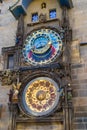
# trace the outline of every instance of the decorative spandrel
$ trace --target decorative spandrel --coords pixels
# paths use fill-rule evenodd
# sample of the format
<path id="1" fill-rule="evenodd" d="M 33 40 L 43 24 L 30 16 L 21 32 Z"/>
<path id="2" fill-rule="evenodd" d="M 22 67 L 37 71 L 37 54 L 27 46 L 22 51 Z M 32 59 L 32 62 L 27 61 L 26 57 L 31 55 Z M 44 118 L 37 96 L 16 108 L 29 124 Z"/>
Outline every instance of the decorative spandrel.
<path id="1" fill-rule="evenodd" d="M 25 87 L 22 94 L 22 98 L 20 99 L 22 99 L 21 103 L 22 101 L 22 106 L 23 110 L 28 114 L 26 115 L 40 116 L 44 116 L 49 114 L 58 106 L 59 100 L 59 95 L 60 97 L 59 91 L 59 87 L 57 83 L 53 80 L 47 77 L 40 77 L 36 78 L 30 81 Z"/>
<path id="2" fill-rule="evenodd" d="M 56 31 L 49 29 L 41 29 L 39 30 L 38 30 L 34 32 L 27 36 L 27 38 L 26 38 L 23 50 L 23 55 L 25 59 L 25 61 L 26 61 L 31 64 L 34 65 L 40 65 L 44 64 L 49 63 L 55 60 L 60 54 L 61 53 L 63 44 L 60 36 Z"/>

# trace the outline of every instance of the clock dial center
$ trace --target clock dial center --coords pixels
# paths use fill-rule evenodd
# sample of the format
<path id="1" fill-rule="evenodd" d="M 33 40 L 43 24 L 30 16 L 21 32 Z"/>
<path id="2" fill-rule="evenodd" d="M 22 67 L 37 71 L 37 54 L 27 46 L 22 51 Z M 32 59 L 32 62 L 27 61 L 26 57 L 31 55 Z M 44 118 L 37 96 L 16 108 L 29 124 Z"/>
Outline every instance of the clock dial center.
<path id="1" fill-rule="evenodd" d="M 46 98 L 46 94 L 45 91 L 41 90 L 37 92 L 36 96 L 39 101 L 41 101 L 45 99 Z"/>

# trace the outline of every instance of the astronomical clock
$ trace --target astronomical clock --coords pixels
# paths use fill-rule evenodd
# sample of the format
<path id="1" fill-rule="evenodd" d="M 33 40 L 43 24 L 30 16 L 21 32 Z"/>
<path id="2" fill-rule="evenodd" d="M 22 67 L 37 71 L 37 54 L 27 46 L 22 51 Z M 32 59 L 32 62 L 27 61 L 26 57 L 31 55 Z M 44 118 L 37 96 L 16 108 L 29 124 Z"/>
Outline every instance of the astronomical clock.
<path id="1" fill-rule="evenodd" d="M 36 122 L 34 121 L 43 122 L 50 121 L 54 122 L 57 121 L 65 124 L 64 125 L 65 130 L 71 130 L 69 125 L 71 121 L 70 120 L 71 116 L 70 114 L 71 102 L 70 104 L 71 99 L 70 78 L 71 78 L 70 73 L 70 52 L 71 32 L 72 32 L 69 23 L 68 14 L 66 5 L 70 4 L 68 3 L 66 4 L 65 5 L 63 9 L 62 8 L 61 20 L 57 18 L 56 17 L 56 10 L 54 9 L 50 11 L 50 18 L 48 19 L 46 18 L 46 14 L 40 14 L 40 16 L 37 16 L 37 13 L 33 14 L 33 15 L 32 19 L 36 21 L 32 22 L 28 24 L 26 26 L 24 22 L 24 18 L 23 14 L 19 16 L 18 23 L 15 45 L 14 47 L 4 48 L 3 49 L 5 59 L 7 58 L 8 62 L 7 63 L 7 68 L 8 70 L 11 66 L 11 72 L 6 74 L 8 74 L 7 78 L 9 78 L 9 82 L 13 85 L 13 89 L 9 92 L 9 103 L 10 101 L 9 108 L 10 112 L 11 110 L 12 116 L 12 123 L 11 130 L 15 130 L 15 122 Z M 41 9 L 45 8 L 46 8 L 46 4 L 45 2 L 43 7 L 41 5 Z M 24 29 L 25 25 L 27 29 Z M 13 59 L 14 57 L 14 61 L 13 63 Z M 8 81 L 8 79 L 5 80 Z"/>
<path id="2" fill-rule="evenodd" d="M 23 47 L 22 52 L 24 60 L 26 63 L 28 67 L 27 69 L 31 68 L 31 72 L 30 75 L 28 70 L 28 77 L 27 82 L 25 77 L 25 81 L 24 85 L 21 90 L 20 94 L 19 103 L 20 101 L 20 106 L 25 115 L 29 117 L 33 116 L 34 117 L 41 117 L 48 116 L 57 110 L 58 108 L 61 92 L 60 93 L 61 86 L 59 78 L 55 76 L 55 72 L 52 72 L 52 68 L 49 67 L 59 63 L 55 60 L 62 54 L 63 46 L 63 42 L 58 30 L 44 27 L 41 28 L 31 32 L 26 36 Z M 28 66 L 30 65 L 31 67 Z M 47 67 L 48 65 L 48 69 Z M 36 68 L 38 69 L 35 69 Z M 30 78 L 31 77 L 33 78 Z"/>

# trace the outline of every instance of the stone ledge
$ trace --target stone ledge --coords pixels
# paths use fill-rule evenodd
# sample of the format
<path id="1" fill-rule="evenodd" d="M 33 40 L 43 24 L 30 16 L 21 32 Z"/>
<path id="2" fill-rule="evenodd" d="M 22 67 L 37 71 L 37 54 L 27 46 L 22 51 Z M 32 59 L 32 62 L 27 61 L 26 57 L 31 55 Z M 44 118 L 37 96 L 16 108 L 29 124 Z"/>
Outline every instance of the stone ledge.
<path id="1" fill-rule="evenodd" d="M 87 42 L 83 42 L 79 44 L 81 45 L 79 46 L 87 45 Z"/>
<path id="2" fill-rule="evenodd" d="M 86 122 L 87 124 L 87 117 L 76 117 L 75 119 L 74 117 L 74 122 Z"/>
<path id="3" fill-rule="evenodd" d="M 87 89 L 82 89 L 84 90 L 80 89 L 77 89 L 73 90 L 73 97 L 87 97 Z"/>
<path id="4" fill-rule="evenodd" d="M 82 122 L 78 123 L 74 123 L 73 125 L 73 128 L 76 129 L 80 130 L 83 129 L 83 130 L 86 129 L 87 130 L 87 124 L 84 124 L 84 122 L 80 123 Z"/>
<path id="5" fill-rule="evenodd" d="M 82 112 L 80 111 L 86 111 L 87 113 L 87 106 L 82 106 L 78 107 L 80 106 L 76 107 L 73 109 L 76 111 Z"/>
<path id="6" fill-rule="evenodd" d="M 84 112 L 80 113 L 74 113 L 74 117 L 85 117 L 86 119 L 87 115 L 87 111 L 86 113 Z"/>
<path id="7" fill-rule="evenodd" d="M 73 97 L 73 103 L 74 107 L 79 107 L 79 108 L 84 106 L 87 107 L 87 96 L 85 97 Z"/>
<path id="8" fill-rule="evenodd" d="M 73 69 L 78 68 L 84 67 L 84 64 L 72 64 L 71 68 Z"/>

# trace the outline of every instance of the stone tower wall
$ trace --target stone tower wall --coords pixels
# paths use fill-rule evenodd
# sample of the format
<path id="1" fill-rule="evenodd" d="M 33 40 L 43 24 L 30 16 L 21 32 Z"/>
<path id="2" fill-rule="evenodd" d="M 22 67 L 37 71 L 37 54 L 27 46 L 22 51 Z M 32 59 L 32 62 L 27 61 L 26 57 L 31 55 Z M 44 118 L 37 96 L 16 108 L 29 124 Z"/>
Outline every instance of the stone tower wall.
<path id="1" fill-rule="evenodd" d="M 69 11 L 70 24 L 73 31 L 71 50 L 72 62 L 72 80 L 73 98 L 74 113 L 73 126 L 73 130 L 87 130 L 87 0 L 72 0 L 73 2 L 74 8 L 70 10 Z M 13 5 L 13 2 L 14 4 L 16 0 L 3 0 L 5 1 L 1 4 L 0 2 L 0 7 L 1 11 L 0 16 L 0 70 L 3 69 L 3 58 L 1 54 L 2 53 L 1 48 L 4 47 L 11 46 L 15 45 L 15 38 L 17 26 L 17 21 L 10 12 L 9 10 L 9 6 Z M 9 88 L 12 86 L 2 86 L 0 83 L 0 104 L 2 104 L 2 112 L 0 120 L 1 120 L 0 129 L 3 130 L 7 130 L 7 125 L 8 125 L 9 121 L 8 122 L 9 118 L 8 103 L 8 94 Z M 17 128 L 21 130 L 21 126 L 17 126 L 20 128 Z M 50 126 L 48 124 L 48 126 L 50 130 Z M 27 19 L 26 17 L 26 21 L 27 23 Z M 8 124 L 6 125 L 4 124 Z"/>
<path id="2" fill-rule="evenodd" d="M 87 28 L 86 30 L 87 26 L 87 9 L 86 4 L 87 6 L 87 2 L 86 0 L 80 1 L 82 0 L 77 1 L 79 0 L 74 1 L 74 0 L 73 1 L 74 8 L 72 10 L 71 9 L 69 14 L 70 18 L 70 23 L 73 31 L 73 35 L 72 48 L 71 47 L 72 51 L 72 81 L 73 97 L 74 115 L 73 126 L 74 130 L 80 130 L 78 129 L 85 130 L 87 129 Z"/>

